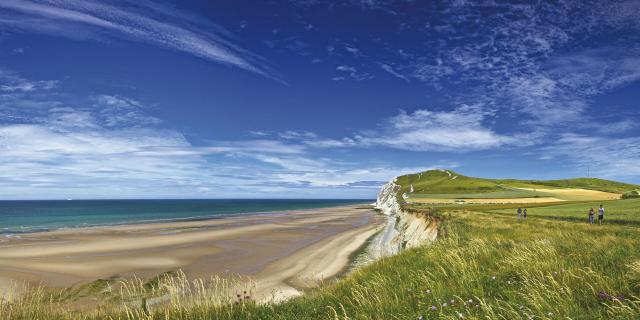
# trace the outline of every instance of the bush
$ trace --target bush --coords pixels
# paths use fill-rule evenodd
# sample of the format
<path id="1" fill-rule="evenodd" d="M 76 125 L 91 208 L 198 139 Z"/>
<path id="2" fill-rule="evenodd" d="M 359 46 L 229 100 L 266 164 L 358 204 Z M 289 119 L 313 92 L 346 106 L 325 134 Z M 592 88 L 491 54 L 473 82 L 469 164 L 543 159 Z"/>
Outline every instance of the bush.
<path id="1" fill-rule="evenodd" d="M 635 190 L 624 193 L 621 197 L 623 199 L 627 199 L 640 198 L 640 194 L 639 191 Z"/>

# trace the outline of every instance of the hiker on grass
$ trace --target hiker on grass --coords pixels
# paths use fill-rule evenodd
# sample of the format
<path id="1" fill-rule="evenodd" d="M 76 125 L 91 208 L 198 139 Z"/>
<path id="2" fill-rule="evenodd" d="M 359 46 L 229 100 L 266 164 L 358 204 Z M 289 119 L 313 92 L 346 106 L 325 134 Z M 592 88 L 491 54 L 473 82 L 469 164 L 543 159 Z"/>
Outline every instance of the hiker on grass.
<path id="1" fill-rule="evenodd" d="M 526 219 L 527 217 L 527 208 L 524 208 L 523 213 L 523 218 Z"/>
<path id="2" fill-rule="evenodd" d="M 601 204 L 598 210 L 598 220 L 600 225 L 602 225 L 603 222 L 605 209 L 604 208 Z"/>
<path id="3" fill-rule="evenodd" d="M 588 213 L 588 220 L 590 224 L 594 224 L 594 213 L 595 213 L 593 208 L 591 208 Z"/>
<path id="4" fill-rule="evenodd" d="M 517 218 L 520 219 L 522 214 L 522 208 L 519 207 L 517 210 Z"/>

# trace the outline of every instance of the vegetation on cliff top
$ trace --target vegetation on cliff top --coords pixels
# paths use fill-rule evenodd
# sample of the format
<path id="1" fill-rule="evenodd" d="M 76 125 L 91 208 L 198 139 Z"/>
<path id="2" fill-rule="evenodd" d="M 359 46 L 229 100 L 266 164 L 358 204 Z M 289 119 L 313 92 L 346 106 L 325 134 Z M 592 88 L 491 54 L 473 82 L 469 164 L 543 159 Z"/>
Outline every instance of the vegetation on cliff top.
<path id="1" fill-rule="evenodd" d="M 573 202 L 562 204 L 538 204 L 529 207 L 528 219 L 517 219 L 511 206 L 475 206 L 462 209 L 444 207 L 448 218 L 440 221 L 441 237 L 432 245 L 407 250 L 395 256 L 382 259 L 348 275 L 340 281 L 330 281 L 318 289 L 283 303 L 259 305 L 250 299 L 238 298 L 228 290 L 233 287 L 225 284 L 222 290 L 207 289 L 207 283 L 171 280 L 161 281 L 157 285 L 167 287 L 159 292 L 175 292 L 170 302 L 147 308 L 141 306 L 139 297 L 149 294 L 142 284 L 131 286 L 129 300 L 126 295 L 119 300 L 82 313 L 60 307 L 52 296 L 41 292 L 32 292 L 13 302 L 0 307 L 0 318 L 5 319 L 217 319 L 571 319 L 640 319 L 640 199 L 605 201 L 605 225 L 591 225 L 586 222 L 586 211 L 602 202 Z M 480 187 L 489 185 L 481 178 L 474 186 L 474 193 Z M 622 188 L 625 184 L 611 184 L 607 182 L 605 188 Z"/>
<path id="2" fill-rule="evenodd" d="M 514 188 L 528 188 L 533 189 L 556 188 L 577 188 L 607 192 L 618 193 L 623 193 L 640 188 L 640 186 L 631 184 L 595 178 L 581 178 L 558 180 L 533 180 L 499 179 L 478 178 L 465 176 L 450 170 L 432 170 L 419 173 L 404 175 L 397 178 L 397 182 L 401 187 L 401 193 L 410 192 L 412 186 L 415 194 L 476 194 L 501 192 L 512 193 L 516 193 L 523 190 L 514 190 Z"/>

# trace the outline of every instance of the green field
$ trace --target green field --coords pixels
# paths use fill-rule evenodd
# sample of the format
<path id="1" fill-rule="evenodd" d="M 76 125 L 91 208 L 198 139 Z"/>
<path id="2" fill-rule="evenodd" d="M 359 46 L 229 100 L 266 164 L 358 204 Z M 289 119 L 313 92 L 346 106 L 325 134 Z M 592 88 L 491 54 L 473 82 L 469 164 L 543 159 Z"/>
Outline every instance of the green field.
<path id="1" fill-rule="evenodd" d="M 79 313 L 63 306 L 60 294 L 41 291 L 30 292 L 15 302 L 0 306 L 0 319 L 202 319 L 421 319 L 524 319 L 640 319 L 640 199 L 600 202 L 574 202 L 562 204 L 538 204 L 530 206 L 527 220 L 516 219 L 513 205 L 459 206 L 442 207 L 404 206 L 407 211 L 415 210 L 441 218 L 439 238 L 434 244 L 407 250 L 354 271 L 338 281 L 330 281 L 303 296 L 281 303 L 259 305 L 249 299 L 237 304 L 225 302 L 234 299 L 227 291 L 210 289 L 206 283 L 171 280 L 166 285 L 162 280 L 151 286 L 142 283 L 125 285 L 129 290 L 113 296 L 91 312 Z M 169 303 L 145 310 L 138 301 L 142 298 L 172 291 L 190 293 L 176 296 Z M 604 226 L 586 224 L 587 209 L 605 204 L 606 212 Z M 477 183 L 472 188 L 487 186 Z M 603 185 L 606 191 L 613 185 Z"/>
<path id="2" fill-rule="evenodd" d="M 450 199 L 488 199 L 511 198 L 523 198 L 546 197 L 551 197 L 555 196 L 551 193 L 518 189 L 514 189 L 504 188 L 503 191 L 498 191 L 483 193 L 441 194 L 411 194 L 411 198 L 427 198 Z"/>
<path id="3" fill-rule="evenodd" d="M 444 194 L 474 194 L 507 192 L 514 188 L 577 188 L 617 193 L 621 194 L 627 191 L 638 189 L 637 185 L 630 184 L 601 179 L 591 178 L 582 178 L 559 180 L 527 180 L 505 179 L 491 179 L 470 177 L 459 174 L 450 170 L 431 170 L 419 173 L 406 175 L 397 178 L 397 182 L 402 188 L 399 193 L 409 193 L 412 185 L 416 194 L 427 195 Z"/>
<path id="4" fill-rule="evenodd" d="M 528 216 L 533 217 L 543 217 L 548 219 L 552 219 L 572 221 L 579 221 L 583 222 L 587 221 L 589 208 L 593 208 L 597 211 L 598 207 L 602 204 L 605 208 L 605 223 L 640 225 L 640 199 L 627 199 L 629 200 L 606 201 L 584 202 L 560 205 L 533 207 L 528 209 Z M 488 210 L 487 212 L 506 215 L 515 215 L 514 209 L 501 209 L 499 210 Z"/>

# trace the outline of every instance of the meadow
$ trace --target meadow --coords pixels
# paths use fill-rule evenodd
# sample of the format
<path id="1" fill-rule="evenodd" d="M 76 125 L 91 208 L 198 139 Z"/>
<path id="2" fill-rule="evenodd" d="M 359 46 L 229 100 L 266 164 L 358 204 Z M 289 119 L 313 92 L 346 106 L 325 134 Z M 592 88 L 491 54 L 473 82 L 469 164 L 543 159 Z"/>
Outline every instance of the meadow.
<path id="1" fill-rule="evenodd" d="M 2 319 L 317 319 L 485 319 L 637 319 L 640 315 L 640 236 L 637 223 L 640 219 L 640 200 L 607 201 L 607 220 L 603 226 L 589 225 L 584 221 L 584 208 L 597 203 L 584 203 L 532 208 L 526 221 L 516 219 L 511 209 L 481 211 L 453 210 L 448 212 L 448 218 L 440 226 L 442 235 L 433 245 L 407 250 L 396 256 L 386 258 L 352 272 L 340 281 L 329 282 L 318 289 L 284 303 L 259 305 L 233 284 L 222 280 L 191 282 L 181 277 L 169 276 L 149 284 L 131 282 L 121 286 L 120 292 L 109 297 L 110 302 L 98 306 L 90 312 L 81 312 L 64 309 L 57 301 L 62 296 L 35 290 L 10 304 L 5 304 L 0 312 Z M 171 302 L 148 308 L 142 306 L 140 297 L 155 295 L 159 292 L 174 292 Z M 241 294 L 241 301 L 235 296 Z"/>
<path id="2" fill-rule="evenodd" d="M 600 201 L 568 201 L 560 203 L 528 204 L 528 219 L 516 219 L 516 205 L 428 206 L 404 204 L 404 209 L 439 217 L 439 237 L 433 244 L 410 249 L 353 270 L 340 279 L 329 281 L 299 297 L 280 303 L 257 304 L 251 297 L 251 288 L 242 288 L 237 282 L 217 278 L 189 281 L 179 272 L 167 274 L 148 283 L 138 280 L 104 284 L 83 292 L 97 301 L 88 308 L 69 308 L 75 298 L 66 291 L 52 292 L 37 287 L 0 308 L 0 319 L 185 319 L 434 319 L 640 319 L 640 199 Z M 605 225 L 591 225 L 587 223 L 587 209 L 601 205 L 606 207 Z M 444 178 L 454 182 L 453 186 L 440 182 L 444 187 L 433 192 L 440 195 L 457 188 L 457 179 L 446 173 Z M 488 186 L 485 180 L 464 187 L 474 193 Z M 603 192 L 624 186 L 602 180 Z M 430 176 L 438 180 L 443 179 L 441 171 Z M 598 189 L 592 180 L 588 180 L 591 189 Z M 409 189 L 404 183 L 401 191 Z M 157 297 L 167 297 L 164 302 Z"/>

